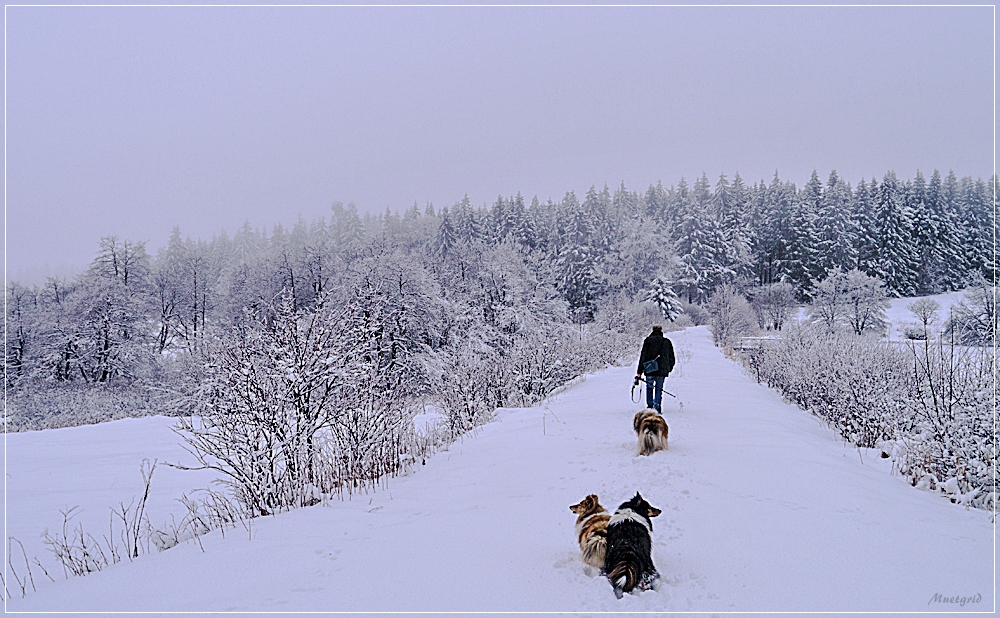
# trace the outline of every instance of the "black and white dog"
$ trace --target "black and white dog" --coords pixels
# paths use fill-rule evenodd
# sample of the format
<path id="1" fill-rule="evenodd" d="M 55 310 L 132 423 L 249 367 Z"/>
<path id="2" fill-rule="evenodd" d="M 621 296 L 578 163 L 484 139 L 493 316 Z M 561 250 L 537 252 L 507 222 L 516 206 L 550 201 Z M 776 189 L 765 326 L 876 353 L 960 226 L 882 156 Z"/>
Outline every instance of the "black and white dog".
<path id="1" fill-rule="evenodd" d="M 660 510 L 649 505 L 638 492 L 633 498 L 619 507 L 608 522 L 607 543 L 604 571 L 613 587 L 617 598 L 622 598 L 624 592 L 630 592 L 637 587 L 641 590 L 646 590 L 656 586 L 659 576 L 651 557 L 651 518 L 661 514 Z"/>

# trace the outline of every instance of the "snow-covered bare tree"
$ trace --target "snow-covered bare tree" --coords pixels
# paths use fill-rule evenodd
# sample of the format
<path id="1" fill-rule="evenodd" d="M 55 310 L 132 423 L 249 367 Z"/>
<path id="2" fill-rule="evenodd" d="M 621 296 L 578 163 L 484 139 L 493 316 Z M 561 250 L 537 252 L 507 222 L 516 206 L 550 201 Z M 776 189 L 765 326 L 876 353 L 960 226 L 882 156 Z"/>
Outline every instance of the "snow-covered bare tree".
<path id="1" fill-rule="evenodd" d="M 793 288 L 791 284 L 786 282 L 777 282 L 751 289 L 751 304 L 761 329 L 778 331 L 782 329 L 790 316 L 795 301 Z"/>
<path id="2" fill-rule="evenodd" d="M 847 293 L 845 319 L 854 333 L 858 335 L 870 333 L 881 335 L 885 331 L 886 325 L 886 310 L 889 306 L 885 286 L 879 279 L 867 275 L 857 270 L 852 270 L 847 275 Z"/>
<path id="3" fill-rule="evenodd" d="M 818 283 L 814 289 L 812 302 L 808 309 L 810 320 L 823 326 L 826 332 L 832 334 L 845 320 L 848 309 L 850 283 L 848 274 L 835 267 L 828 273 L 827 277 Z"/>
<path id="4" fill-rule="evenodd" d="M 720 346 L 728 348 L 733 346 L 740 337 L 751 335 L 756 331 L 757 325 L 753 310 L 744 296 L 734 286 L 726 284 L 720 287 L 713 295 L 708 304 L 708 309 L 711 316 L 710 322 L 715 343 Z"/>
<path id="5" fill-rule="evenodd" d="M 989 346 L 994 346 L 996 342 L 997 330 L 1000 323 L 996 307 L 996 288 L 980 276 L 973 286 L 968 289 L 963 300 L 952 307 L 952 311 L 946 326 L 946 332 L 954 333 L 956 340 L 966 345 Z"/>

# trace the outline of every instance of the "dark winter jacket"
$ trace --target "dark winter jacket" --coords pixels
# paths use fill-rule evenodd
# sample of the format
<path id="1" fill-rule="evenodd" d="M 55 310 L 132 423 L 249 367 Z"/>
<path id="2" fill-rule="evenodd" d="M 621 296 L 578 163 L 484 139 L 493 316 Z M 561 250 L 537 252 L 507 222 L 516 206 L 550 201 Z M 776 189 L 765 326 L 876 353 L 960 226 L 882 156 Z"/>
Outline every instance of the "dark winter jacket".
<path id="1" fill-rule="evenodd" d="M 668 376 L 674 367 L 675 363 L 675 358 L 672 343 L 668 338 L 664 337 L 661 331 L 654 330 L 650 335 L 645 338 L 642 348 L 637 369 L 637 375 L 644 374 L 643 364 L 659 357 L 658 361 L 659 367 L 656 371 L 645 375 L 652 376 Z"/>

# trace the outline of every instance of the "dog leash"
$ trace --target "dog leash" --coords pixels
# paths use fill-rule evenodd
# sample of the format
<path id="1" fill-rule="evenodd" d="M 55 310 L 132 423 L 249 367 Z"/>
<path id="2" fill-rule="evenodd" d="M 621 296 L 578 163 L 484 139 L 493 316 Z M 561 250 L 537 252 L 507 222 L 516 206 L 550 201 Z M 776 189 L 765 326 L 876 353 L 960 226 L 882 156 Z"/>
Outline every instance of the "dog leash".
<path id="1" fill-rule="evenodd" d="M 638 386 L 640 379 L 637 377 L 633 384 L 631 395 L 632 403 L 639 403 L 640 401 L 635 399 L 634 393 L 637 386 Z M 642 381 L 648 386 L 653 386 L 653 383 L 649 380 L 643 376 Z M 678 398 L 673 394 L 666 390 L 661 388 L 661 392 L 671 396 L 676 399 Z M 641 392 L 640 397 L 641 399 Z"/>

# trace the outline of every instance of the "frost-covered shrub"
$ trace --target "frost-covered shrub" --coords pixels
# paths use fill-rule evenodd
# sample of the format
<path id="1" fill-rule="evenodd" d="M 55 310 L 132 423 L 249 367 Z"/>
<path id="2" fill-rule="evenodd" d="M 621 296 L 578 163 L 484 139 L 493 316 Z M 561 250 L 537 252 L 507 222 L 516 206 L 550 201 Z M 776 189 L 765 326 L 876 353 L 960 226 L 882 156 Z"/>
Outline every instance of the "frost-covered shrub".
<path id="1" fill-rule="evenodd" d="M 522 333 L 511 339 L 508 346 L 501 348 L 489 345 L 480 338 L 469 338 L 428 354 L 424 358 L 424 369 L 429 378 L 428 396 L 444 415 L 452 436 L 456 436 L 491 419 L 495 408 L 532 405 L 566 382 L 585 373 L 603 368 L 635 350 L 635 335 L 606 330 L 594 333 L 587 327 L 564 324 Z"/>
<path id="2" fill-rule="evenodd" d="M 778 390 L 789 400 L 830 422 L 852 445 L 880 448 L 894 459 L 896 468 L 917 487 L 943 492 L 955 502 L 988 509 L 994 509 L 996 438 L 993 432 L 993 389 L 994 353 L 991 347 L 958 346 L 946 339 L 911 341 L 905 346 L 845 332 L 829 334 L 821 327 L 799 327 L 785 330 L 784 336 L 767 346 L 742 352 L 742 359 L 758 380 Z"/>
<path id="3" fill-rule="evenodd" d="M 846 308 L 844 319 L 855 334 L 859 335 L 871 333 L 880 335 L 884 333 L 887 325 L 885 310 L 889 307 L 886 288 L 881 280 L 854 269 L 847 274 L 847 292 L 845 302 Z"/>
<path id="4" fill-rule="evenodd" d="M 823 335 L 808 327 L 786 328 L 786 334 L 771 345 L 749 352 L 745 358 L 760 380 L 781 391 L 787 399 L 827 420 L 855 445 L 873 448 L 882 441 L 895 438 L 899 427 L 906 424 L 905 404 L 907 391 L 905 359 L 892 347 L 880 341 L 847 334 Z"/>
<path id="5" fill-rule="evenodd" d="M 214 343 L 197 389 L 187 397 L 188 415 L 183 417 L 177 429 L 202 467 L 218 471 L 241 502 L 255 515 L 265 515 L 284 508 L 309 504 L 334 491 L 353 491 L 397 470 L 404 427 L 406 358 L 398 355 L 400 342 L 386 337 L 385 313 L 391 311 L 381 295 L 369 295 L 362 287 L 351 301 L 335 308 L 322 305 L 314 311 L 295 313 L 290 295 L 283 295 L 264 320 L 250 318 Z"/>
<path id="6" fill-rule="evenodd" d="M 744 296 L 735 287 L 728 285 L 723 285 L 714 293 L 709 302 L 707 308 L 710 314 L 710 322 L 715 343 L 723 347 L 731 347 L 740 337 L 752 334 L 757 331 L 757 323 L 753 310 Z"/>
<path id="7" fill-rule="evenodd" d="M 996 344 L 996 335 L 999 322 L 996 308 L 995 287 L 990 286 L 986 281 L 981 281 L 967 291 L 964 299 L 955 305 L 952 309 L 951 315 L 945 327 L 945 332 L 954 336 L 956 340 L 965 345 L 992 346 Z"/>
<path id="8" fill-rule="evenodd" d="M 461 434 L 489 420 L 496 408 L 501 406 L 503 401 L 503 384 L 504 370 L 499 353 L 484 343 L 473 339 L 466 339 L 460 342 L 454 342 L 449 348 L 430 353 L 424 357 L 424 371 L 429 377 L 429 391 L 436 406 L 443 414 L 452 438 Z"/>
<path id="9" fill-rule="evenodd" d="M 883 334 L 887 325 L 885 311 L 889 306 L 884 285 L 880 280 L 865 274 L 856 269 L 846 273 L 835 267 L 826 278 L 815 286 L 812 303 L 808 308 L 809 319 L 815 324 L 821 325 L 827 333 L 833 333 L 839 330 L 849 330 L 858 335 L 865 334 Z"/>
<path id="10" fill-rule="evenodd" d="M 784 282 L 779 282 L 754 288 L 750 291 L 751 305 L 757 318 L 759 329 L 780 331 L 788 319 L 795 302 L 795 296 L 794 289 L 790 283 Z"/>
<path id="11" fill-rule="evenodd" d="M 914 428 L 895 443 L 895 453 L 900 471 L 917 483 L 926 484 L 926 488 L 944 491 L 955 501 L 990 509 L 994 508 L 996 441 L 993 422 L 995 353 L 993 348 L 955 345 L 950 337 L 940 337 L 935 341 L 926 340 L 910 342 L 907 347 L 910 364 L 909 378 L 913 395 L 910 405 Z"/>
<path id="12" fill-rule="evenodd" d="M 834 268 L 825 278 L 814 286 L 812 302 L 807 309 L 809 319 L 814 323 L 822 326 L 828 334 L 836 332 L 844 320 L 847 309 L 848 289 L 849 285 L 848 276 L 839 268 Z"/>
<path id="13" fill-rule="evenodd" d="M 136 385 L 129 386 L 114 384 L 87 385 L 82 383 L 71 382 L 51 385 L 46 388 L 37 388 L 33 385 L 21 385 L 8 391 L 6 415 L 8 431 L 29 431 L 91 424 L 132 417 L 137 417 L 167 413 L 160 398 L 150 389 Z"/>
<path id="14" fill-rule="evenodd" d="M 710 319 L 709 313 L 701 306 L 695 303 L 692 303 L 681 301 L 682 315 L 686 315 L 694 325 L 699 325 L 708 324 Z"/>

